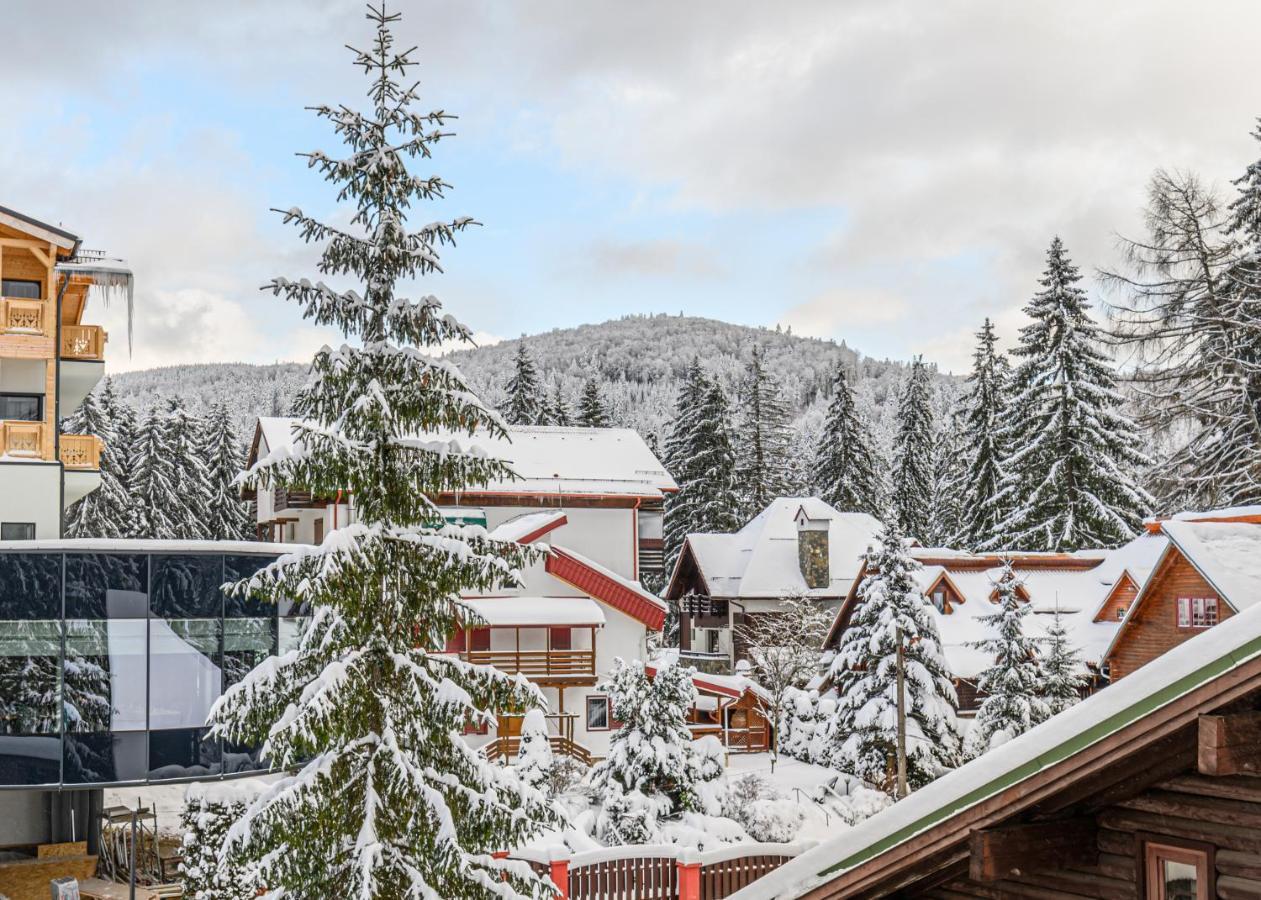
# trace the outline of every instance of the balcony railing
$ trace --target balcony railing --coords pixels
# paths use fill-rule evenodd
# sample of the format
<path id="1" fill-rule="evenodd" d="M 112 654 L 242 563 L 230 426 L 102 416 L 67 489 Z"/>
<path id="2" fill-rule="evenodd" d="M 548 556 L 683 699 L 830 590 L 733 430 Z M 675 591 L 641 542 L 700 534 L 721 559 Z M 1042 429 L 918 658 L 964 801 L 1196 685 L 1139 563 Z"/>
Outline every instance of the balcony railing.
<path id="1" fill-rule="evenodd" d="M 45 328 L 47 304 L 43 300 L 18 298 L 0 298 L 0 328 L 6 333 L 29 334 L 45 334 Z"/>
<path id="2" fill-rule="evenodd" d="M 462 659 L 474 664 L 492 666 L 508 674 L 520 674 L 536 677 L 559 676 L 595 676 L 595 655 L 593 650 L 470 650 L 461 654 Z"/>
<path id="3" fill-rule="evenodd" d="M 63 466 L 68 469 L 79 470 L 100 470 L 100 458 L 103 444 L 100 438 L 90 435 L 84 435 L 62 434 L 60 442 L 60 456 Z"/>
<path id="4" fill-rule="evenodd" d="M 0 425 L 0 437 L 2 437 L 4 456 L 26 459 L 44 459 L 44 423 L 36 421 L 23 421 L 5 420 Z"/>
<path id="5" fill-rule="evenodd" d="M 66 359 L 87 360 L 95 361 L 104 359 L 105 345 L 108 339 L 108 333 L 99 325 L 84 325 L 64 324 L 62 328 L 61 357 Z"/>

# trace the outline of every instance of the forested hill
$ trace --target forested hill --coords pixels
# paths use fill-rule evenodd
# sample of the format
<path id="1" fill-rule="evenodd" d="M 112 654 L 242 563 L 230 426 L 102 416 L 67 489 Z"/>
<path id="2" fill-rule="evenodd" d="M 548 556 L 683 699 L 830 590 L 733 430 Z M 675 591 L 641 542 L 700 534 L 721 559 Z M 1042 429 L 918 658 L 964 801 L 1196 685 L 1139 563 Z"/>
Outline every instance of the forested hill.
<path id="1" fill-rule="evenodd" d="M 812 431 L 817 425 L 833 365 L 842 357 L 853 365 L 856 398 L 872 417 L 880 445 L 889 439 L 905 363 L 868 359 L 841 343 L 695 317 L 659 315 L 627 317 L 603 323 L 555 330 L 523 339 L 546 380 L 548 395 L 559 389 L 571 406 L 576 406 L 581 385 L 593 374 L 599 377 L 604 398 L 617 423 L 636 428 L 646 435 L 662 435 L 672 416 L 678 380 L 693 358 L 698 358 L 707 371 L 718 376 L 733 397 L 754 343 L 763 350 L 765 362 L 793 409 L 799 430 Z M 307 365 L 288 363 L 262 366 L 243 364 L 199 364 L 147 370 L 116 375 L 113 382 L 120 396 L 142 409 L 169 396 L 181 396 L 192 413 L 200 413 L 214 403 L 226 403 L 239 427 L 250 428 L 256 415 L 288 414 L 292 398 L 305 379 Z M 488 402 L 500 404 L 520 339 L 449 354 Z"/>

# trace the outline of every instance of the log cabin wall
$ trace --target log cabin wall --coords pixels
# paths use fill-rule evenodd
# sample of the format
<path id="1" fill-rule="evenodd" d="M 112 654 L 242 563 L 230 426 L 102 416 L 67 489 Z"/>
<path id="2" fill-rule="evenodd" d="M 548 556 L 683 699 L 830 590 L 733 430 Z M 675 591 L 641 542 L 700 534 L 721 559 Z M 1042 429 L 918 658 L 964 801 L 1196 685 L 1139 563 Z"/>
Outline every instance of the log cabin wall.
<path id="1" fill-rule="evenodd" d="M 1119 579 L 1095 618 L 1094 622 L 1112 622 L 1119 621 L 1137 596 L 1138 587 L 1127 572 Z"/>
<path id="2" fill-rule="evenodd" d="M 1215 896 L 1224 900 L 1261 897 L 1261 779 L 1247 776 L 1211 777 L 1197 775 L 1192 766 L 1184 773 L 1165 780 L 1129 800 L 1113 804 L 1095 814 L 1097 861 L 1038 868 L 1036 849 L 1030 853 L 1028 873 L 991 883 L 980 883 L 962 875 L 913 892 L 911 896 L 949 900 L 968 898 L 1039 898 L 1043 900 L 1079 900 L 1085 898 L 1136 900 L 1157 895 L 1145 891 L 1144 850 L 1146 842 L 1207 847 L 1215 880 Z"/>
<path id="3" fill-rule="evenodd" d="M 1175 550 L 1168 555 L 1154 574 L 1139 607 L 1133 611 L 1130 620 L 1123 628 L 1107 661 L 1113 681 L 1127 675 L 1181 643 L 1203 632 L 1204 628 L 1178 627 L 1177 598 L 1213 598 L 1217 600 L 1218 620 L 1223 621 L 1234 613 L 1182 554 Z"/>

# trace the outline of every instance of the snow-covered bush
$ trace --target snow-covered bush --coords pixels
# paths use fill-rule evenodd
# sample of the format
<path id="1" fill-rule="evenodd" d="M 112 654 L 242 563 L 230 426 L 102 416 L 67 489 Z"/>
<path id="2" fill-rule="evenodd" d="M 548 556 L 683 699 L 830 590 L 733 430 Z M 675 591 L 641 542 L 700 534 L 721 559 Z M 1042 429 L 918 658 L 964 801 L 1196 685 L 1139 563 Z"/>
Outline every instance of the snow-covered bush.
<path id="1" fill-rule="evenodd" d="M 257 894 L 257 886 L 234 854 L 220 855 L 229 828 L 243 816 L 259 790 L 255 784 L 244 780 L 190 785 L 185 796 L 185 803 L 181 818 L 183 837 L 183 854 L 179 868 L 184 886 L 184 896 L 190 900 L 253 900 Z"/>
<path id="2" fill-rule="evenodd" d="M 554 757 L 548 773 L 548 777 L 543 788 L 550 796 L 555 797 L 580 792 L 584 781 L 590 772 L 589 767 L 570 756 Z"/>
<path id="3" fill-rule="evenodd" d="M 548 734 L 546 720 L 542 710 L 534 709 L 527 712 L 522 723 L 519 750 L 515 768 L 518 777 L 524 782 L 532 787 L 546 789 L 554 762 Z"/>
<path id="4" fill-rule="evenodd" d="M 783 796 L 762 775 L 751 773 L 730 781 L 723 811 L 724 815 L 739 822 L 753 840 L 765 842 L 789 842 L 796 836 L 804 820 L 804 814 L 797 802 Z"/>
<path id="5" fill-rule="evenodd" d="M 818 715 L 818 695 L 816 691 L 794 689 L 786 706 L 785 724 L 781 725 L 784 731 L 781 744 L 784 754 L 805 761 L 810 761 L 810 748 L 815 732 Z"/>
<path id="6" fill-rule="evenodd" d="M 861 822 L 891 805 L 893 801 L 885 792 L 872 789 L 854 776 L 844 773 L 839 773 L 817 788 L 814 800 L 826 808 L 832 814 L 838 816 L 844 823 L 852 825 Z"/>
<path id="7" fill-rule="evenodd" d="M 825 697 L 818 700 L 815 706 L 815 719 L 807 747 L 802 759 L 817 765 L 832 766 L 835 731 L 837 727 L 837 715 L 838 703 L 836 699 L 831 697 Z"/>
<path id="8" fill-rule="evenodd" d="M 671 812 L 669 799 L 661 794 L 649 796 L 637 790 L 623 791 L 615 780 L 606 785 L 607 792 L 595 819 L 596 836 L 607 845 L 642 844 L 653 843 L 660 839 L 659 820 Z"/>
<path id="9" fill-rule="evenodd" d="M 691 743 L 689 750 L 690 779 L 693 786 L 692 802 L 689 811 L 702 813 L 709 816 L 720 815 L 726 800 L 728 785 L 725 775 L 725 750 L 719 739 L 710 734 Z"/>

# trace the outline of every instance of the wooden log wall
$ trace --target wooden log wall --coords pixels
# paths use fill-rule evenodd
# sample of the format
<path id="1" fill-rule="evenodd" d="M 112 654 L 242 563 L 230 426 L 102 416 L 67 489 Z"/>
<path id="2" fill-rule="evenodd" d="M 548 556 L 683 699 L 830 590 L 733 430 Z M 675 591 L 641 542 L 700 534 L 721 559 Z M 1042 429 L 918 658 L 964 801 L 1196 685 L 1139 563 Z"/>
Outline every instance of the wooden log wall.
<path id="1" fill-rule="evenodd" d="M 1210 777 L 1187 773 L 1166 780 L 1137 796 L 1105 808 L 1096 814 L 1098 862 L 1093 866 L 1070 863 L 1052 870 L 1031 868 L 1030 872 L 989 884 L 968 880 L 966 861 L 944 873 L 933 886 L 918 891 L 915 896 L 952 900 L 971 898 L 1027 898 L 1031 900 L 1079 900 L 1083 898 L 1106 898 L 1110 900 L 1142 900 L 1139 863 L 1140 833 L 1211 844 L 1215 847 L 1216 896 L 1222 900 L 1261 900 L 1261 778 L 1248 776 Z"/>

